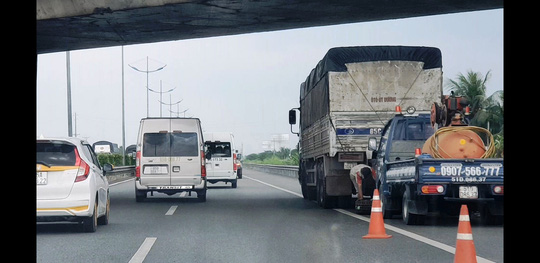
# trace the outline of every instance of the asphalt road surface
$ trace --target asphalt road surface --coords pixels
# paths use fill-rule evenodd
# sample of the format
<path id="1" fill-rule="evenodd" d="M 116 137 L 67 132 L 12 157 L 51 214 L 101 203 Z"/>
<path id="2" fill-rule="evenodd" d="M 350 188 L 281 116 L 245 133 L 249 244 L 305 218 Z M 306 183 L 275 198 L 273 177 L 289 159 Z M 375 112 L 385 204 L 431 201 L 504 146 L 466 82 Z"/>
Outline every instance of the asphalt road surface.
<path id="1" fill-rule="evenodd" d="M 386 232 L 393 238 L 375 240 L 361 239 L 368 233 L 369 215 L 357 215 L 353 209 L 321 209 L 315 202 L 303 200 L 297 179 L 244 169 L 244 178 L 238 181 L 238 188 L 232 189 L 229 184 L 219 183 L 209 185 L 206 202 L 200 202 L 193 196 L 168 195 L 156 193 L 144 202 L 136 204 L 133 180 L 115 184 L 110 188 L 111 204 L 109 225 L 99 226 L 95 233 L 82 233 L 79 226 L 74 224 L 36 224 L 36 262 L 288 262 L 453 262 L 458 222 L 458 218 L 433 219 L 420 226 L 406 226 L 400 218 L 386 219 Z M 473 223 L 472 230 L 476 252 L 481 262 L 503 262 L 503 225 L 487 226 Z"/>

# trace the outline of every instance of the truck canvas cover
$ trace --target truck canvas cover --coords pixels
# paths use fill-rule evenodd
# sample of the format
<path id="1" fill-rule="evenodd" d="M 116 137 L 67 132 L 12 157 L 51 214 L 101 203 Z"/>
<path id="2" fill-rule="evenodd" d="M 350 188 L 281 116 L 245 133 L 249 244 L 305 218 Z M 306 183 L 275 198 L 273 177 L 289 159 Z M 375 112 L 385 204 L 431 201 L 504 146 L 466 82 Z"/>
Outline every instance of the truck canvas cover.
<path id="1" fill-rule="evenodd" d="M 374 118 L 384 122 L 393 115 L 395 106 L 400 105 L 405 110 L 408 104 L 422 111 L 429 111 L 429 108 L 434 101 L 439 101 L 442 94 L 442 56 L 439 48 L 427 47 L 389 46 L 364 46 L 360 47 L 340 47 L 330 49 L 300 86 L 301 128 L 305 129 L 323 117 L 338 112 L 363 112 L 375 114 Z"/>

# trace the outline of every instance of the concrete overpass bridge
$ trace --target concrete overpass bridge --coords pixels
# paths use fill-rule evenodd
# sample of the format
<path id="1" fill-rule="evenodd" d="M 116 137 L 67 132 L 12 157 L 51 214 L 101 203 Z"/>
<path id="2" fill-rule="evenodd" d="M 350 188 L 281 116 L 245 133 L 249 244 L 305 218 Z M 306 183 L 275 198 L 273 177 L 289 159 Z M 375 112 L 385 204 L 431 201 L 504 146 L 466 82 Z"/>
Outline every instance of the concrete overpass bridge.
<path id="1" fill-rule="evenodd" d="M 284 0 L 68 0 L 36 0 L 36 48 L 38 54 L 72 50 L 156 42 L 269 31 L 349 23 L 392 19 L 502 8 L 504 0 Z"/>

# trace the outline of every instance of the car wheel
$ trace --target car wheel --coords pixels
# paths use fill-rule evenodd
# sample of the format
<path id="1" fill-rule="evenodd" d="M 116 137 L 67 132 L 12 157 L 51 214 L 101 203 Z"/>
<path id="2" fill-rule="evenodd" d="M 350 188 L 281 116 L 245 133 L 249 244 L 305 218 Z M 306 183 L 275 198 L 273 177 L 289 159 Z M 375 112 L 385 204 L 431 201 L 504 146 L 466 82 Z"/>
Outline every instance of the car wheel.
<path id="1" fill-rule="evenodd" d="M 97 199 L 94 205 L 94 209 L 93 214 L 89 217 L 84 219 L 82 225 L 84 233 L 85 232 L 95 232 L 97 229 L 97 215 L 98 211 L 97 210 L 98 206 Z"/>
<path id="2" fill-rule="evenodd" d="M 232 188 L 237 188 L 237 179 L 233 179 L 235 180 L 231 181 Z"/>
<path id="3" fill-rule="evenodd" d="M 97 223 L 99 225 L 107 225 L 109 220 L 110 202 L 110 200 L 108 196 L 107 198 L 106 207 L 106 211 L 104 215 L 98 218 Z"/>

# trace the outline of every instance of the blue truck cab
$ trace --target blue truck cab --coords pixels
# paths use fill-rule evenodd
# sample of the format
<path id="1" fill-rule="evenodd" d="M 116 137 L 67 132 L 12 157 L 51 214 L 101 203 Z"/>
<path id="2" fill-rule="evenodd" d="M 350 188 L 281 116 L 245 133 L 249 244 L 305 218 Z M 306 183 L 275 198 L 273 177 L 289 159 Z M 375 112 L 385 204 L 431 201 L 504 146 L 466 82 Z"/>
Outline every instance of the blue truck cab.
<path id="1" fill-rule="evenodd" d="M 459 215 L 460 204 L 467 204 L 471 212 L 480 216 L 486 223 L 497 222 L 501 221 L 503 216 L 504 178 L 503 158 L 470 159 L 440 159 L 434 158 L 427 154 L 419 154 L 427 138 L 434 134 L 429 114 L 418 114 L 414 116 L 409 116 L 398 114 L 386 124 L 381 134 L 379 146 L 375 137 L 369 139 L 369 147 L 373 152 L 372 164 L 375 174 L 376 186 L 380 191 L 384 218 L 390 218 L 401 213 L 403 220 L 406 224 L 423 224 L 426 216 L 433 214 Z"/>

